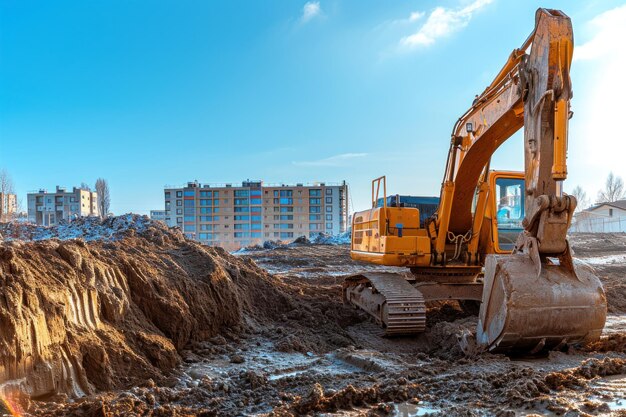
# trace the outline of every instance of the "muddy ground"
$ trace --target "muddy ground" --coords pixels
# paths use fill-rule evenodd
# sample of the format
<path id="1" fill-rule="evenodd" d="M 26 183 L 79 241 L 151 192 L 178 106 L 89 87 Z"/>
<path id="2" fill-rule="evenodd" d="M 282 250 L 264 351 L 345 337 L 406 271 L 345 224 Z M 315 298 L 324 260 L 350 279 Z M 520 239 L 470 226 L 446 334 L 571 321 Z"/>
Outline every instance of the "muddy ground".
<path id="1" fill-rule="evenodd" d="M 205 287 L 197 288 L 211 304 L 225 294 L 231 296 L 210 308 L 224 309 L 216 314 L 224 323 L 208 324 L 203 322 L 214 320 L 204 309 L 195 322 L 184 315 L 195 311 L 172 308 L 163 315 L 154 311 L 150 326 L 135 327 L 147 308 L 140 300 L 146 287 L 128 293 L 129 310 L 139 309 L 128 328 L 117 326 L 118 335 L 134 348 L 133 334 L 148 333 L 163 345 L 167 364 L 159 369 L 148 359 L 141 369 L 143 379 L 121 374 L 132 367 L 110 367 L 110 385 L 99 388 L 88 380 L 84 383 L 91 391 L 84 396 L 59 393 L 43 398 L 9 398 L 9 402 L 31 415 L 125 416 L 302 415 L 354 416 L 475 415 L 619 415 L 626 406 L 626 248 L 626 235 L 575 235 L 570 238 L 576 255 L 596 268 L 606 288 L 610 314 L 603 340 L 593 345 L 573 347 L 538 357 L 512 357 L 482 353 L 466 357 L 458 347 L 458 336 L 473 329 L 477 320 L 454 303 L 430 305 L 427 333 L 414 337 L 383 338 L 381 329 L 365 315 L 341 303 L 340 288 L 343 276 L 365 269 L 384 269 L 351 261 L 347 246 L 297 245 L 229 254 L 174 237 L 160 238 L 165 231 L 151 232 L 153 246 L 186 277 L 204 276 Z M 140 234 L 118 242 L 97 245 L 88 251 L 104 258 L 107 250 L 123 250 L 131 258 L 133 251 L 150 263 L 151 273 L 142 273 L 141 283 L 161 274 L 160 281 L 174 279 L 161 271 Z M 183 336 L 166 327 L 167 315 L 183 315 Z M 191 293 L 176 288 L 160 294 L 167 298 Z M 201 336 L 187 329 L 203 329 Z M 213 272 L 203 274 L 201 267 Z"/>

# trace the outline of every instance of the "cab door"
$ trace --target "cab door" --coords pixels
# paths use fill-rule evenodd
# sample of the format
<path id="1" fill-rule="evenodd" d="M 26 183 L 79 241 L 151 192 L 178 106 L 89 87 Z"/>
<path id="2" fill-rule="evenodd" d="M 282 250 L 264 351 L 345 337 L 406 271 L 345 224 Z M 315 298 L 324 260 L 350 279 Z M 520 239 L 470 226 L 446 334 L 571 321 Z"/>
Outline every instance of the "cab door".
<path id="1" fill-rule="evenodd" d="M 509 253 L 513 250 L 518 236 L 524 229 L 522 223 L 525 216 L 525 181 L 522 173 L 512 172 L 492 172 L 490 183 L 491 217 L 492 225 L 491 229 L 493 246 L 496 253 Z"/>

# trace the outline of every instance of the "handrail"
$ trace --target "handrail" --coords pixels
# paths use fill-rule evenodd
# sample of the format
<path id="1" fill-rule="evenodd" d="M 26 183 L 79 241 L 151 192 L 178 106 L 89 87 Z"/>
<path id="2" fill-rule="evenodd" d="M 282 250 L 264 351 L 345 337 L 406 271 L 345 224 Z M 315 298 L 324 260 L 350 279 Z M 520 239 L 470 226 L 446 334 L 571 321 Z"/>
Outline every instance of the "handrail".
<path id="1" fill-rule="evenodd" d="M 383 201 L 383 206 L 386 210 L 387 206 L 386 201 L 386 176 L 382 176 L 372 180 L 372 208 L 376 208 L 379 195 L 380 191 L 380 185 L 382 181 L 383 187 L 384 198 Z M 376 192 L 374 190 L 376 186 Z"/>

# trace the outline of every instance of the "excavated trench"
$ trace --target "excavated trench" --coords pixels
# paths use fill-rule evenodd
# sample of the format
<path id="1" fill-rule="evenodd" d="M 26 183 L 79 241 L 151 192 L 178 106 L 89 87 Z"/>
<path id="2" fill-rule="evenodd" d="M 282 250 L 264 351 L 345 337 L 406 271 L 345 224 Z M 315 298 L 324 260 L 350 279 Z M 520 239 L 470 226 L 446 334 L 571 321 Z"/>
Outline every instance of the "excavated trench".
<path id="1" fill-rule="evenodd" d="M 617 259 L 626 252 L 626 236 L 618 235 L 572 237 L 574 249 L 597 268 L 607 290 L 611 314 L 603 341 L 540 357 L 518 358 L 476 352 L 468 357 L 458 347 L 458 340 L 472 330 L 476 320 L 453 303 L 430 305 L 427 333 L 411 338 L 387 339 L 365 315 L 341 303 L 339 292 L 342 277 L 360 268 L 377 268 L 351 262 L 346 246 L 298 244 L 232 254 L 188 241 L 179 232 L 135 216 L 102 224 L 86 224 L 79 232 L 67 227 L 61 231 L 0 228 L 5 239 L 0 246 L 0 280 L 2 287 L 0 317 L 0 410 L 14 415 L 157 416 L 262 415 L 284 416 L 314 414 L 339 415 L 529 415 L 605 415 L 619 413 L 626 395 L 625 267 Z"/>

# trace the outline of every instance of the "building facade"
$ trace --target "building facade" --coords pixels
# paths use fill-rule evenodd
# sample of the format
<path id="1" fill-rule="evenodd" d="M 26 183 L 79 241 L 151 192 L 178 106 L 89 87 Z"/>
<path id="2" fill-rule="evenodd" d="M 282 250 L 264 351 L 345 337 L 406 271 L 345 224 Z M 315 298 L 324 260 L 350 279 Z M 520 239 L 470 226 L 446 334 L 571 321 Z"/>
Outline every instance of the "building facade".
<path id="1" fill-rule="evenodd" d="M 300 236 L 313 237 L 321 233 L 336 234 L 346 231 L 348 226 L 348 186 L 345 181 L 340 184 L 329 184 L 325 183 L 286 185 L 266 185 L 261 181 L 245 181 L 239 187 L 229 184 L 215 185 L 190 182 L 184 187 L 166 187 L 164 191 L 165 209 L 165 221 L 170 226 L 179 226 L 187 237 L 212 245 L 221 246 L 229 250 L 270 240 L 290 241 Z"/>
<path id="2" fill-rule="evenodd" d="M 600 203 L 587 209 L 575 214 L 572 224 L 569 230 L 571 232 L 602 233 L 621 233 L 626 232 L 626 200 L 618 200 L 618 201 L 607 203 Z"/>
<path id="3" fill-rule="evenodd" d="M 17 199 L 16 194 L 10 193 L 6 193 L 0 192 L 0 221 L 4 222 L 12 220 L 17 214 Z"/>
<path id="4" fill-rule="evenodd" d="M 158 221 L 161 221 L 165 222 L 166 214 L 165 210 L 150 210 L 150 219 Z"/>
<path id="5" fill-rule="evenodd" d="M 78 217 L 99 216 L 99 211 L 97 201 L 97 193 L 85 188 L 80 188 L 74 187 L 70 192 L 64 187 L 57 186 L 55 192 L 50 193 L 43 189 L 33 193 L 28 193 L 27 197 L 28 203 L 28 217 L 30 221 L 40 225 L 50 226 L 57 224 L 62 220 L 71 220 Z"/>

